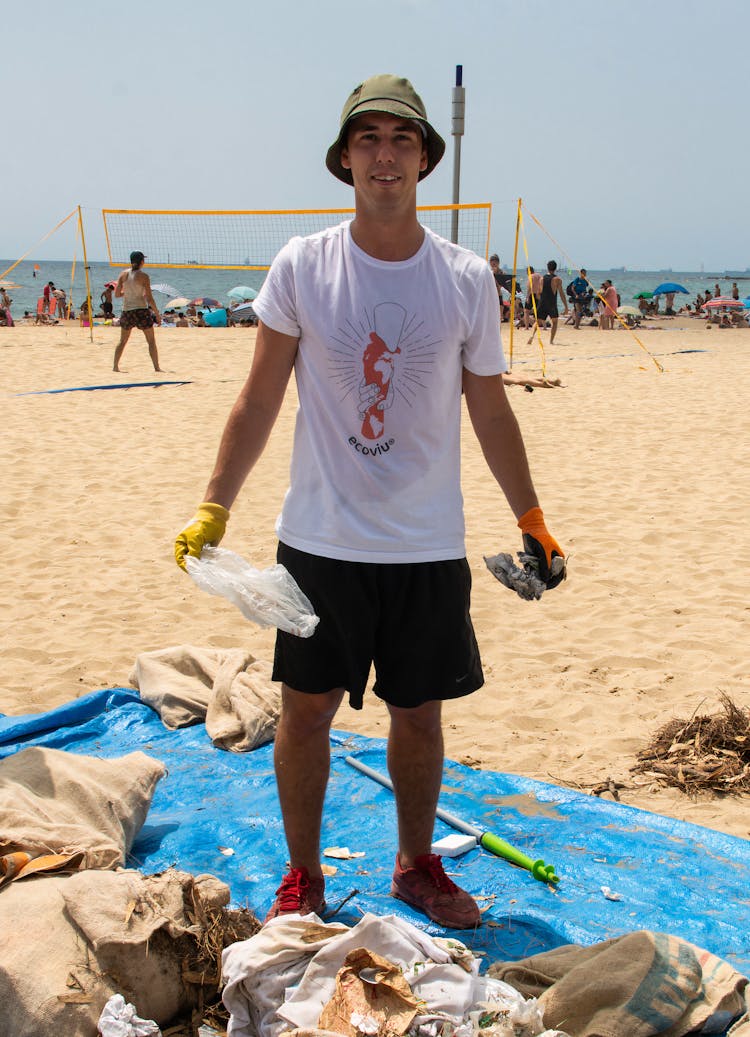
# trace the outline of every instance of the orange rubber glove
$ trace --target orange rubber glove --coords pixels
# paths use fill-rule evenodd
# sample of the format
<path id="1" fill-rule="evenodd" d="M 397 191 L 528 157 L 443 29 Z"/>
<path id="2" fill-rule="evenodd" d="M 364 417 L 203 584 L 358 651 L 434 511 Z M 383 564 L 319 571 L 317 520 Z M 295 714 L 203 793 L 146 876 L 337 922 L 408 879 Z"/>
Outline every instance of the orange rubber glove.
<path id="1" fill-rule="evenodd" d="M 538 567 L 539 578 L 545 583 L 548 589 L 554 588 L 566 578 L 565 557 L 561 547 L 547 529 L 541 508 L 533 507 L 521 516 L 517 523 L 522 532 L 525 551 L 535 560 L 534 564 Z M 556 558 L 561 560 L 555 562 Z"/>
<path id="2" fill-rule="evenodd" d="M 203 547 L 208 544 L 214 546 L 218 545 L 224 536 L 230 513 L 227 509 L 218 504 L 210 502 L 204 502 L 199 507 L 191 522 L 183 529 L 176 539 L 174 547 L 175 559 L 179 567 L 186 571 L 185 556 L 189 554 L 196 557 L 200 557 Z"/>

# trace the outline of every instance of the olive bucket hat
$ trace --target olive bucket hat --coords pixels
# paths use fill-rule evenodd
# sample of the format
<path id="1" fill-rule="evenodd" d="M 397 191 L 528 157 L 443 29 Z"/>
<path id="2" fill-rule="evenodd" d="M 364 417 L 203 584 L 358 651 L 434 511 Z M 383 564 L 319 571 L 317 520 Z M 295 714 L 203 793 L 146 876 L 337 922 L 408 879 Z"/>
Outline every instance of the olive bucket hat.
<path id="1" fill-rule="evenodd" d="M 341 116 L 339 136 L 327 151 L 326 166 L 333 175 L 346 184 L 353 185 L 353 178 L 350 170 L 344 168 L 341 163 L 341 151 L 346 145 L 347 126 L 352 119 L 367 112 L 381 112 L 417 121 L 423 129 L 427 154 L 427 166 L 419 175 L 420 181 L 433 170 L 444 154 L 445 142 L 427 120 L 425 106 L 408 79 L 389 74 L 381 74 L 369 78 L 355 88 L 345 103 Z"/>

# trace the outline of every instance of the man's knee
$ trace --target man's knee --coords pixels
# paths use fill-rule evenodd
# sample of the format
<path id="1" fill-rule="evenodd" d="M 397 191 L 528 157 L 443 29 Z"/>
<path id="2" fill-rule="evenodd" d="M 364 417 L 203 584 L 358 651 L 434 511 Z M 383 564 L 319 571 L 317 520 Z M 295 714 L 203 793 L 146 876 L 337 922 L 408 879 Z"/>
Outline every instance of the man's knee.
<path id="1" fill-rule="evenodd" d="M 329 728 L 343 698 L 344 689 L 334 689 L 324 694 L 309 694 L 292 689 L 282 684 L 282 721 L 289 728 L 299 729 L 303 734 L 316 730 Z"/>
<path id="2" fill-rule="evenodd" d="M 389 704 L 388 708 L 391 720 L 391 732 L 396 737 L 402 734 L 408 737 L 420 734 L 425 735 L 434 734 L 440 732 L 442 725 L 442 701 L 436 700 L 424 703 L 420 706 L 412 708 L 401 708 Z"/>

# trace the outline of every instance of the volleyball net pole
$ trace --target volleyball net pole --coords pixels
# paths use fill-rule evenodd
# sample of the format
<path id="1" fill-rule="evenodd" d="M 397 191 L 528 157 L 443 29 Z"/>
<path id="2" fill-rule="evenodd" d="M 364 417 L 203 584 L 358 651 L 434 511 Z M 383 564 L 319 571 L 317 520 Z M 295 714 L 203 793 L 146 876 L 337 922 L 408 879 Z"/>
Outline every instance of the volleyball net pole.
<path id="1" fill-rule="evenodd" d="M 519 237 L 521 218 L 521 213 L 522 199 L 519 197 L 517 204 L 517 212 L 514 247 L 510 310 L 510 331 L 509 354 L 510 370 L 512 370 L 513 360 L 514 330 L 515 320 L 515 309 L 517 278 L 517 264 Z"/>
<path id="2" fill-rule="evenodd" d="M 93 344 L 93 312 L 90 283 L 90 268 L 87 259 L 87 254 L 82 215 L 80 204 L 78 207 L 78 222 L 81 239 L 86 287 L 88 317 L 90 340 Z"/>
<path id="3" fill-rule="evenodd" d="M 460 193 L 461 138 L 464 134 L 465 100 L 465 89 L 462 84 L 462 65 L 457 65 L 455 72 L 455 83 L 452 93 L 452 133 L 454 141 L 453 188 L 453 206 L 459 206 Z M 458 245 L 459 223 L 459 211 L 457 207 L 453 212 L 451 226 L 451 242 Z"/>

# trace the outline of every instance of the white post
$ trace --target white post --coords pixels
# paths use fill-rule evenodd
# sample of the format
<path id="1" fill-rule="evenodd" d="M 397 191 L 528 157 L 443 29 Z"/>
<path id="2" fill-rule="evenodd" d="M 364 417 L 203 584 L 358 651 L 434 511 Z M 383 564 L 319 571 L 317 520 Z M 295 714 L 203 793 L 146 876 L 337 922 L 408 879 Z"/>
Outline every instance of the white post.
<path id="1" fill-rule="evenodd" d="M 462 84 L 462 65 L 456 65 L 456 81 L 452 93 L 452 134 L 454 138 L 453 194 L 453 204 L 458 206 L 460 197 L 460 166 L 461 138 L 464 134 L 465 90 Z M 457 209 L 452 212 L 452 226 L 451 239 L 453 243 L 458 243 L 458 234 L 459 214 Z"/>

